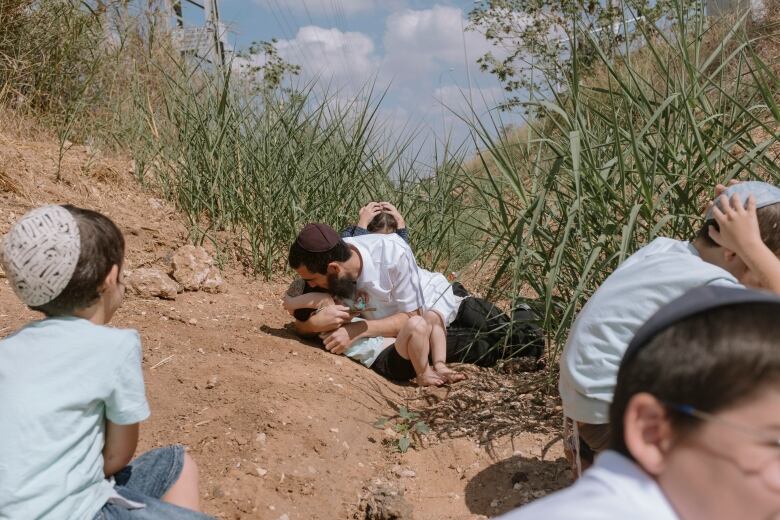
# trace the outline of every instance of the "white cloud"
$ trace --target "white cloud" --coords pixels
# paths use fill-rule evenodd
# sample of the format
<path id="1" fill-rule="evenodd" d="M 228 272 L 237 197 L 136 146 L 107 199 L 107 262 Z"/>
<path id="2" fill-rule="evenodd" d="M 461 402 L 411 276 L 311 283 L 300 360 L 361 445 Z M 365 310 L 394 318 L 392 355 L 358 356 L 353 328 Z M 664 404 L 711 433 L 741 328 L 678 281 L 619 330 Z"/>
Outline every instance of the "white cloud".
<path id="1" fill-rule="evenodd" d="M 464 67 L 467 60 L 469 67 L 476 68 L 474 61 L 490 49 L 491 45 L 481 34 L 471 31 L 464 31 L 468 24 L 461 9 L 438 5 L 430 9 L 420 10 L 406 9 L 392 14 L 387 18 L 384 38 L 385 60 L 383 68 L 394 77 L 418 78 L 421 73 L 429 73 L 444 66 L 455 66 Z"/>
<path id="2" fill-rule="evenodd" d="M 279 56 L 286 61 L 301 66 L 300 78 L 306 83 L 316 79 L 319 86 L 355 91 L 369 82 L 376 73 L 379 65 L 379 60 L 374 52 L 375 46 L 370 37 L 361 32 L 345 32 L 335 28 L 330 29 L 314 26 L 300 27 L 294 39 L 284 39 L 277 41 L 276 46 Z M 260 66 L 264 61 L 263 56 L 253 56 L 250 61 L 251 65 Z M 238 59 L 236 65 L 245 67 L 246 60 Z"/>

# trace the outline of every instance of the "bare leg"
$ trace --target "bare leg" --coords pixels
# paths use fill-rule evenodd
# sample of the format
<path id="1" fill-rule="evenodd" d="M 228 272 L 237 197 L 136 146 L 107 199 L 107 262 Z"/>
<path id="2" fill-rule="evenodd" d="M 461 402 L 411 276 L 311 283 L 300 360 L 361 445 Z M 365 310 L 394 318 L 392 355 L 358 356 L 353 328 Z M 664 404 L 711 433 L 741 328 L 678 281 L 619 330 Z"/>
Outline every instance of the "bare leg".
<path id="1" fill-rule="evenodd" d="M 184 464 L 180 475 L 178 479 L 162 498 L 163 501 L 185 508 L 195 511 L 200 511 L 199 504 L 198 479 L 198 469 L 196 464 L 189 454 L 185 453 L 184 460 Z"/>
<path id="2" fill-rule="evenodd" d="M 417 383 L 421 386 L 441 386 L 445 381 L 433 369 L 428 361 L 430 349 L 430 342 L 431 328 L 424 318 L 417 316 L 412 316 L 401 330 L 395 343 L 395 347 L 400 356 L 411 361 L 417 376 Z"/>
<path id="3" fill-rule="evenodd" d="M 446 366 L 446 330 L 441 316 L 436 311 L 427 311 L 424 315 L 425 320 L 431 328 L 430 342 L 431 354 L 434 369 L 438 375 L 448 383 L 458 382 L 466 379 L 466 375 L 455 371 Z"/>

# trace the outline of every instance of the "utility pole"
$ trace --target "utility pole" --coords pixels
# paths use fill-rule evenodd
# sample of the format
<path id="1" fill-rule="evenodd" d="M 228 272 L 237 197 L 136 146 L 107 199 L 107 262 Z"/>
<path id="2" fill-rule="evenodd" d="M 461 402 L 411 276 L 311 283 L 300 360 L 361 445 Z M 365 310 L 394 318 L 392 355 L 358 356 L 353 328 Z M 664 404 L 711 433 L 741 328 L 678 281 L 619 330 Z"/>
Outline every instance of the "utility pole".
<path id="1" fill-rule="evenodd" d="M 174 44 L 183 56 L 192 55 L 208 61 L 221 67 L 225 66 L 225 27 L 220 21 L 218 0 L 183 0 L 185 2 L 203 11 L 203 25 L 185 26 L 181 0 L 166 0 L 165 4 L 169 15 L 169 19 L 173 20 L 172 39 Z"/>

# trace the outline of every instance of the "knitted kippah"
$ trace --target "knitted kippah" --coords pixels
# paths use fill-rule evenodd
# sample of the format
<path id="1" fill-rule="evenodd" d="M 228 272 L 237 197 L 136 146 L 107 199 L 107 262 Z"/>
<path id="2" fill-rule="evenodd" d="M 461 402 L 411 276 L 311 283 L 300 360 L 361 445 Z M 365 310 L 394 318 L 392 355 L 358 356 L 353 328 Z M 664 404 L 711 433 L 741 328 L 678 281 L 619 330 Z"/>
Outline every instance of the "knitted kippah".
<path id="1" fill-rule="evenodd" d="M 62 206 L 52 205 L 38 208 L 29 212 L 16 222 L 2 242 L 2 264 L 10 283 L 18 297 L 26 304 L 33 307 L 43 305 L 52 301 L 64 290 L 74 273 L 80 256 L 80 236 L 77 222 L 69 211 Z"/>

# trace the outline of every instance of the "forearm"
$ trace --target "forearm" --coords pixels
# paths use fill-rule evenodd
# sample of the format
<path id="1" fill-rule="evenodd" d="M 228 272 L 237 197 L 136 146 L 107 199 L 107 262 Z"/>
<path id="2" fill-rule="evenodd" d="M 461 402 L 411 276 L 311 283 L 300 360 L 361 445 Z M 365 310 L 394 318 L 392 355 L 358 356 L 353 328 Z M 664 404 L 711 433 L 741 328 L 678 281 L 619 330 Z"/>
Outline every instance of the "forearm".
<path id="1" fill-rule="evenodd" d="M 104 467 L 104 475 L 108 477 L 113 475 L 125 467 L 131 461 L 136 449 L 139 436 L 140 427 L 138 423 L 129 425 L 118 425 L 106 420 L 105 441 L 103 451 Z"/>
<path id="2" fill-rule="evenodd" d="M 325 323 L 324 316 L 319 313 L 313 313 L 307 321 L 295 320 L 293 324 L 294 327 L 297 332 L 302 335 L 315 335 L 324 332 L 332 331 L 335 328 L 329 323 Z"/>
<path id="3" fill-rule="evenodd" d="M 305 308 L 316 308 L 334 303 L 332 298 L 329 294 L 313 292 L 314 293 L 308 293 L 295 297 L 288 297 L 287 304 L 290 309 L 295 310 Z"/>
<path id="4" fill-rule="evenodd" d="M 412 313 L 401 313 L 377 320 L 368 320 L 351 323 L 346 325 L 350 330 L 350 336 L 355 339 L 367 337 L 375 337 L 379 336 L 388 337 L 397 337 L 401 329 L 406 323 Z"/>
<path id="5" fill-rule="evenodd" d="M 749 249 L 750 253 L 741 255 L 742 259 L 759 280 L 763 288 L 776 293 L 780 295 L 780 261 L 770 249 L 762 242 L 759 242 Z"/>

